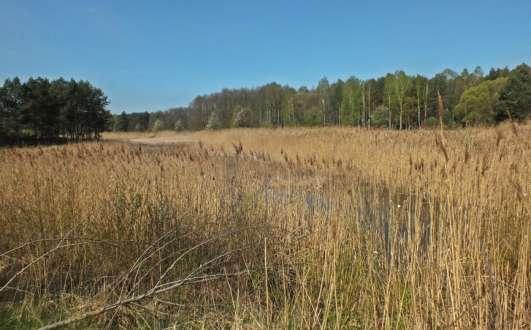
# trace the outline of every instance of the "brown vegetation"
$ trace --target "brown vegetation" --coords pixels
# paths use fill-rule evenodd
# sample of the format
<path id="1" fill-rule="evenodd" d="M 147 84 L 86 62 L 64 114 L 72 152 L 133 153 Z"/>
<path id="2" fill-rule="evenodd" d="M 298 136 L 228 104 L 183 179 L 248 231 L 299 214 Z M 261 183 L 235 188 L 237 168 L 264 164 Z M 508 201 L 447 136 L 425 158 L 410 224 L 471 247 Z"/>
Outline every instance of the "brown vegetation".
<path id="1" fill-rule="evenodd" d="M 530 325 L 529 257 L 530 253 L 531 125 L 483 129 L 479 128 L 445 132 L 425 131 L 404 132 L 345 128 L 298 129 L 245 129 L 183 133 L 177 138 L 167 132 L 158 136 L 193 143 L 165 145 L 148 145 L 117 141 L 124 136 L 113 134 L 112 141 L 55 147 L 0 150 L 0 290 L 1 311 L 14 324 L 24 319 L 41 326 L 63 320 L 72 326 L 88 325 L 120 327 L 351 328 L 524 328 Z"/>

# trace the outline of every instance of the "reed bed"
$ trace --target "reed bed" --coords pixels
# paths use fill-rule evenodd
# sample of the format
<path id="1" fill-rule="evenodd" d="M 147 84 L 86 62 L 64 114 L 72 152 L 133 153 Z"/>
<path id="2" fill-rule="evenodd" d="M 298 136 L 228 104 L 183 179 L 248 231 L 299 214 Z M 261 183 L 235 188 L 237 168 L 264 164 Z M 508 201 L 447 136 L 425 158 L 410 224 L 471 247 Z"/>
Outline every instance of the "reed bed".
<path id="1" fill-rule="evenodd" d="M 126 142 L 146 135 L 108 135 L 103 142 L 39 148 L 0 149 L 0 327 L 143 328 L 455 328 L 528 328 L 530 324 L 530 259 L 531 125 L 440 131 L 404 132 L 339 128 L 242 129 L 178 134 L 183 143 L 168 145 L 145 145 Z M 175 134 L 166 132 L 156 136 L 172 138 Z"/>

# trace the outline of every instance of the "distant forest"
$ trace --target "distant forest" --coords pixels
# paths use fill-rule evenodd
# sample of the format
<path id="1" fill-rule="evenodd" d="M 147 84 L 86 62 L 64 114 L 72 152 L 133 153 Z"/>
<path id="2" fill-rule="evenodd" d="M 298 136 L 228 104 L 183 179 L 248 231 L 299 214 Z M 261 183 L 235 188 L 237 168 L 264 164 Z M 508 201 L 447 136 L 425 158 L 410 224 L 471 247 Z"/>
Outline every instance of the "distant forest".
<path id="1" fill-rule="evenodd" d="M 31 78 L 22 83 L 19 78 L 6 80 L 0 88 L 0 144 L 19 143 L 42 143 L 64 141 L 79 141 L 99 138 L 101 132 L 108 129 L 113 117 L 106 109 L 108 102 L 107 98 L 101 90 L 92 86 L 89 82 L 61 79 L 50 81 L 44 78 Z"/>
<path id="2" fill-rule="evenodd" d="M 123 113 L 113 116 L 112 128 L 116 131 L 175 130 L 192 130 L 243 127 L 325 126 L 330 125 L 372 127 L 383 127 L 395 129 L 411 129 L 436 125 L 439 121 L 437 111 L 437 100 L 440 93 L 444 106 L 443 121 L 449 128 L 471 125 L 491 125 L 507 119 L 523 120 L 529 117 L 531 109 L 531 68 L 524 63 L 511 70 L 507 68 L 491 69 L 486 75 L 479 66 L 470 72 L 466 69 L 460 73 L 447 69 L 429 78 L 419 75 L 411 76 L 400 70 L 375 79 L 362 80 L 355 77 L 330 83 L 326 78 L 322 78 L 315 88 L 302 87 L 298 89 L 273 83 L 255 88 L 225 89 L 220 92 L 196 97 L 188 107 L 175 108 L 164 111 L 139 113 Z"/>
<path id="3" fill-rule="evenodd" d="M 443 122 L 450 127 L 494 124 L 507 119 L 524 120 L 531 115 L 531 68 L 524 63 L 511 70 L 507 68 L 491 69 L 486 75 L 479 66 L 471 72 L 465 69 L 460 74 L 448 69 L 429 78 L 420 75 L 412 76 L 400 70 L 375 79 L 362 80 L 355 77 L 331 83 L 323 77 L 314 88 L 301 87 L 297 89 L 272 83 L 257 88 L 225 89 L 220 92 L 196 97 L 189 106 L 156 112 L 111 114 L 105 109 L 109 102 L 101 90 L 92 86 L 89 82 L 59 79 L 51 81 L 44 78 L 32 78 L 22 83 L 19 78 L 7 79 L 0 88 L 0 143 L 74 141 L 97 139 L 103 131 L 190 130 L 249 127 L 324 126 L 330 125 L 370 127 L 384 127 L 392 129 L 410 129 L 432 126 L 438 124 L 437 103 L 440 95 L 444 105 L 442 116 Z"/>

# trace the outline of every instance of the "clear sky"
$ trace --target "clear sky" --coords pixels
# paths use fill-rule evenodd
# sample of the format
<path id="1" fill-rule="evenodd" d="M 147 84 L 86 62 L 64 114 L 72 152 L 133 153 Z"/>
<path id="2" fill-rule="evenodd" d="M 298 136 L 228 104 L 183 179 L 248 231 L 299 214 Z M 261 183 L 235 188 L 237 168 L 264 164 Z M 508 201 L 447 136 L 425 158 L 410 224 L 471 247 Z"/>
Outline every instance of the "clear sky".
<path id="1" fill-rule="evenodd" d="M 412 73 L 431 75 L 448 67 L 457 71 L 481 65 L 486 73 L 491 66 L 514 66 L 523 62 L 531 63 L 531 0 L 392 1 L 234 0 L 117 1 L 85 0 L 0 0 L 0 79 L 16 76 L 26 79 L 30 76 L 62 77 L 89 80 L 109 96 L 113 112 L 162 110 L 173 106 L 186 105 L 197 95 L 217 91 L 225 87 L 251 87 L 274 81 L 282 84 L 314 86 L 324 75 L 331 80 L 355 75 L 361 78 L 375 77 L 399 69 Z"/>

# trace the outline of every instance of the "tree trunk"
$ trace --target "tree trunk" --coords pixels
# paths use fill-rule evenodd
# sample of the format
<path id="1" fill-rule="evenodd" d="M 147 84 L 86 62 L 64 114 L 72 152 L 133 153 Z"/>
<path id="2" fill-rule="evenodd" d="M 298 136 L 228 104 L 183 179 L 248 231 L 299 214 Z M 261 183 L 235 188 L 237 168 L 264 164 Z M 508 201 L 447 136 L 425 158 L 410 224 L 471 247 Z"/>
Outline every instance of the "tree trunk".
<path id="1" fill-rule="evenodd" d="M 341 112 L 342 106 L 340 103 L 338 110 L 338 125 L 341 126 Z"/>
<path id="2" fill-rule="evenodd" d="M 325 101 L 324 99 L 320 100 L 322 101 L 322 105 L 323 119 L 323 126 L 327 125 L 326 124 L 326 116 Z"/>
<path id="3" fill-rule="evenodd" d="M 399 128 L 401 131 L 403 127 L 402 123 L 403 113 L 403 104 L 402 100 L 399 100 L 399 105 L 400 109 L 399 116 Z"/>
<path id="4" fill-rule="evenodd" d="M 391 103 L 391 96 L 389 93 L 388 98 L 388 123 L 389 127 L 387 128 L 391 129 L 392 125 L 392 120 Z"/>
<path id="5" fill-rule="evenodd" d="M 362 111 L 361 122 L 362 126 L 365 126 L 365 109 L 366 105 L 365 100 L 365 85 L 363 85 L 362 94 Z"/>
<path id="6" fill-rule="evenodd" d="M 424 119 L 426 122 L 427 116 L 428 100 L 429 90 L 429 86 L 427 82 L 426 84 L 425 94 L 424 107 Z"/>
<path id="7" fill-rule="evenodd" d="M 368 97 L 368 119 L 367 117 L 368 128 L 371 128 L 371 87 L 369 84 Z"/>
<path id="8" fill-rule="evenodd" d="M 420 101 L 420 91 L 417 87 L 417 112 L 418 128 L 422 127 L 421 126 L 421 118 Z"/>

